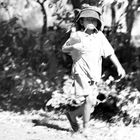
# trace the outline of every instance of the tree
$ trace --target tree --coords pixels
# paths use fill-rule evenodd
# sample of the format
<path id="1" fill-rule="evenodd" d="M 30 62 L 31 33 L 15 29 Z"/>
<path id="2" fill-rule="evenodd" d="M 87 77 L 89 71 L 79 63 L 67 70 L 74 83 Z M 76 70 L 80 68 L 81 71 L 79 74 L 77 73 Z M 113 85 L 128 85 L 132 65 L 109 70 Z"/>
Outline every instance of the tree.
<path id="1" fill-rule="evenodd" d="M 81 4 L 80 0 L 71 0 L 71 2 L 73 6 L 74 9 L 79 8 L 80 9 L 81 8 Z"/>
<path id="2" fill-rule="evenodd" d="M 10 10 L 11 4 L 10 6 L 10 1 L 7 0 L 3 1 L 0 0 L 0 10 L 2 8 L 6 11 L 4 12 L 8 14 L 8 19 L 12 18 L 12 16 Z M 2 14 L 1 16 L 3 16 Z"/>
<path id="3" fill-rule="evenodd" d="M 133 26 L 133 25 L 135 18 L 135 14 L 137 11 L 140 5 L 140 0 L 132 1 L 133 0 L 128 0 L 128 4 L 125 13 L 126 11 L 126 20 L 127 28 L 127 32 L 129 35 L 129 41 L 131 37 L 131 33 Z"/>
<path id="4" fill-rule="evenodd" d="M 99 4 L 100 6 L 101 0 L 71 0 L 71 2 L 73 6 L 74 9 L 79 8 L 80 9 L 82 4 L 86 3 L 87 4 L 92 5 L 96 6 L 94 5 L 98 6 Z"/>
<path id="5" fill-rule="evenodd" d="M 43 24 L 40 38 L 40 47 L 42 48 L 44 40 L 44 36 L 46 35 L 47 31 L 47 15 L 46 10 L 44 4 L 46 1 L 47 0 L 43 0 L 42 2 L 39 0 L 37 0 L 37 3 L 39 3 L 41 7 L 41 9 L 43 16 Z"/>
<path id="6" fill-rule="evenodd" d="M 41 9 L 43 16 L 43 24 L 44 22 L 42 29 L 42 35 L 46 34 L 47 30 L 47 15 L 46 10 L 44 6 L 44 4 L 46 1 L 47 0 L 43 0 L 42 2 L 39 0 L 37 0 L 37 3 L 39 3 L 41 7 Z"/>

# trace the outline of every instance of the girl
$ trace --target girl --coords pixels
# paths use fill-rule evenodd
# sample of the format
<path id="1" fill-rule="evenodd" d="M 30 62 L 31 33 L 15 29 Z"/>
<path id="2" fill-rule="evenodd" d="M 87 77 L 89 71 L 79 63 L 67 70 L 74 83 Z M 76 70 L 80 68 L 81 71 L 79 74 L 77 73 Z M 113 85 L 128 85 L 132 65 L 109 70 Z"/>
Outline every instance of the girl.
<path id="1" fill-rule="evenodd" d="M 112 47 L 104 35 L 101 31 L 102 22 L 101 21 L 101 13 L 99 12 L 97 7 L 91 7 L 91 6 L 81 10 L 81 11 L 77 20 L 77 24 L 78 24 L 79 29 L 77 32 L 74 28 L 72 31 L 70 37 L 63 46 L 61 50 L 65 53 L 67 53 L 72 56 L 73 61 L 72 74 L 74 79 L 75 95 L 77 98 L 80 97 L 84 97 L 85 99 L 85 103 L 77 109 L 73 111 L 71 111 L 66 114 L 72 128 L 75 132 L 79 130 L 79 127 L 76 118 L 77 116 L 82 115 L 83 117 L 83 132 L 86 132 L 90 118 L 90 114 L 92 109 L 92 107 L 94 107 L 96 103 L 96 98 L 98 94 L 96 84 L 100 79 L 101 78 L 102 64 L 102 57 L 106 58 L 109 57 L 116 67 L 117 69 L 118 74 L 122 79 L 125 75 L 125 72 L 123 68 L 117 58 Z"/>

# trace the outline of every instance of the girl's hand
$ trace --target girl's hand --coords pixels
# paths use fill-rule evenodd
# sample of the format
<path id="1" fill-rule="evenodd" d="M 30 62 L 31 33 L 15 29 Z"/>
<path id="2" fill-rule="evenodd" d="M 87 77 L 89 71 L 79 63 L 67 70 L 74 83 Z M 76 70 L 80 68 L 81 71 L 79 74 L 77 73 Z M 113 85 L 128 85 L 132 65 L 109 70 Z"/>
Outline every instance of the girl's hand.
<path id="1" fill-rule="evenodd" d="M 70 39 L 69 43 L 72 45 L 77 44 L 75 43 L 80 43 L 81 41 L 80 37 L 79 37 L 77 32 L 76 31 L 75 27 L 74 27 L 70 30 L 72 30 L 70 37 Z"/>
<path id="2" fill-rule="evenodd" d="M 125 71 L 119 61 L 115 54 L 112 54 L 110 57 L 110 59 L 116 67 L 117 69 L 118 74 L 119 78 L 120 79 L 124 78 L 126 74 Z"/>
<path id="3" fill-rule="evenodd" d="M 124 78 L 126 74 L 124 68 L 123 70 L 123 66 L 122 68 L 121 66 L 117 68 L 118 75 L 120 78 L 120 79 Z"/>

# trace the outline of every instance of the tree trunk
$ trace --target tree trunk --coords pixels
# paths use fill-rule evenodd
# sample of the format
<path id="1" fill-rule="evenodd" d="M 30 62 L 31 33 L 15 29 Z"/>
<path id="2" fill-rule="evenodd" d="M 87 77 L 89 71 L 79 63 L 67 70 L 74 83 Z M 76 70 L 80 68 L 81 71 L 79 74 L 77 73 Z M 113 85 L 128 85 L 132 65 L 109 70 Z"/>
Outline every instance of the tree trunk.
<path id="1" fill-rule="evenodd" d="M 75 8 L 79 8 L 80 9 L 82 4 L 86 3 L 87 4 L 97 6 L 99 5 L 100 0 L 71 0 L 71 2 L 73 6 L 74 10 Z"/>
<path id="2" fill-rule="evenodd" d="M 80 0 L 71 0 L 71 2 L 73 6 L 74 9 L 79 8 L 80 9 L 81 8 L 81 4 Z"/>
<path id="3" fill-rule="evenodd" d="M 127 7 L 126 10 L 126 20 L 127 28 L 127 32 L 130 36 L 131 34 L 132 29 L 133 25 L 134 19 L 134 14 L 135 10 L 131 7 L 133 7 L 133 1 L 129 0 L 128 2 L 129 2 Z"/>
<path id="4" fill-rule="evenodd" d="M 116 2 L 113 2 L 111 5 L 111 10 L 112 14 L 111 12 L 112 16 L 112 21 L 111 26 L 114 27 L 116 23 L 116 13 L 115 8 Z"/>
<path id="5" fill-rule="evenodd" d="M 128 36 L 129 35 L 128 39 L 130 44 L 131 37 L 131 33 L 133 26 L 133 24 L 135 20 L 135 12 L 137 12 L 137 10 L 140 4 L 140 0 L 137 0 L 135 4 L 132 0 L 128 0 L 128 5 L 126 9 L 126 19 L 127 31 Z"/>
<path id="6" fill-rule="evenodd" d="M 43 24 L 42 31 L 42 35 L 46 34 L 47 30 L 47 15 L 44 5 L 44 3 L 40 4 L 41 6 L 41 10 L 43 14 Z"/>
<path id="7" fill-rule="evenodd" d="M 101 0 L 82 0 L 82 4 L 85 3 L 86 3 L 93 6 L 98 6 L 100 1 Z"/>
<path id="8" fill-rule="evenodd" d="M 40 4 L 42 13 L 43 15 L 43 24 L 40 38 L 40 42 L 41 48 L 43 46 L 44 38 L 45 34 L 46 36 L 47 30 L 47 15 L 46 10 L 44 6 L 44 4 L 46 1 L 47 0 L 43 0 L 41 3 L 39 0 L 36 1 Z"/>

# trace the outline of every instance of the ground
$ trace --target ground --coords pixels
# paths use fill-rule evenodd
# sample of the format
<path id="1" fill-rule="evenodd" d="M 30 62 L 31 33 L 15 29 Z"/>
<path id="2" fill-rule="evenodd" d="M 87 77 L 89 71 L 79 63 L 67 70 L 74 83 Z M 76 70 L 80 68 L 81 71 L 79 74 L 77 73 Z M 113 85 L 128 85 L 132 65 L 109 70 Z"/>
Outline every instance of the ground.
<path id="1" fill-rule="evenodd" d="M 76 133 L 78 134 L 73 134 L 69 125 L 68 121 L 64 115 L 58 115 L 53 113 L 55 112 L 49 112 L 49 113 L 42 111 L 44 110 L 34 111 L 34 110 L 29 112 L 27 111 L 21 114 L 22 113 L 17 113 L 6 111 L 2 111 L 1 109 L 0 116 L 0 139 L 3 140 L 67 140 L 94 140 L 124 140 L 140 140 L 140 135 L 139 131 L 140 126 L 134 126 L 136 127 L 131 126 L 127 126 L 127 127 L 122 124 L 118 123 L 119 124 L 108 124 L 104 122 L 97 120 L 91 120 L 90 130 L 90 134 L 89 137 L 84 137 L 83 135 Z M 79 118 L 79 125 L 82 122 Z"/>

